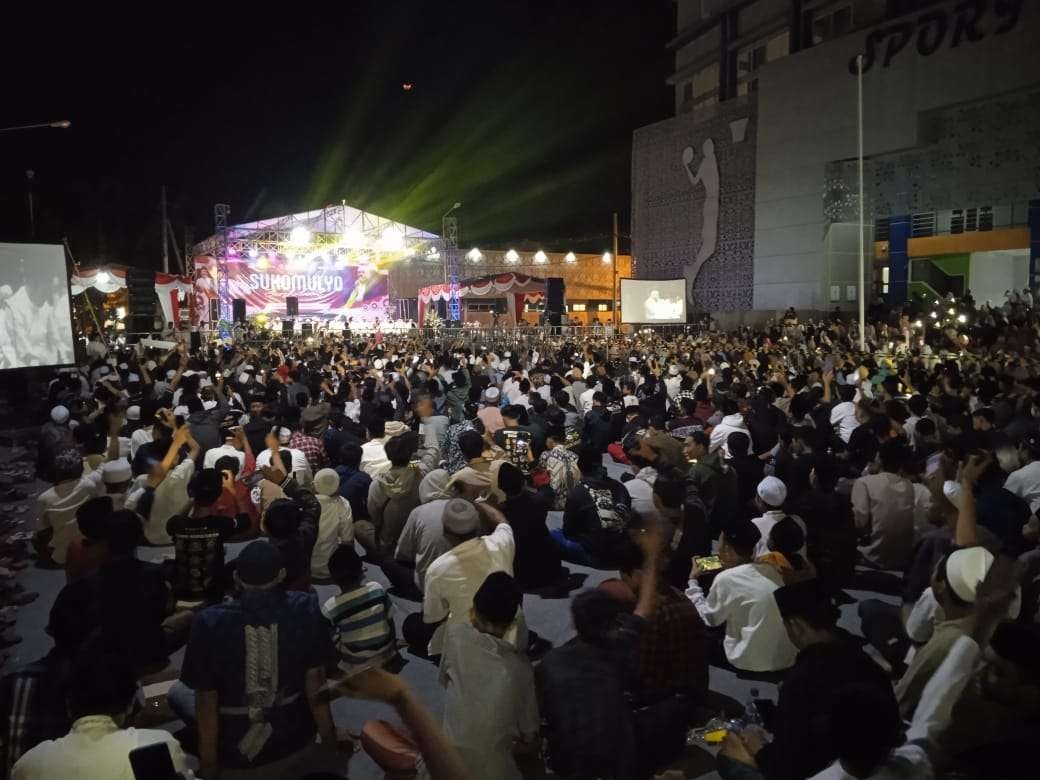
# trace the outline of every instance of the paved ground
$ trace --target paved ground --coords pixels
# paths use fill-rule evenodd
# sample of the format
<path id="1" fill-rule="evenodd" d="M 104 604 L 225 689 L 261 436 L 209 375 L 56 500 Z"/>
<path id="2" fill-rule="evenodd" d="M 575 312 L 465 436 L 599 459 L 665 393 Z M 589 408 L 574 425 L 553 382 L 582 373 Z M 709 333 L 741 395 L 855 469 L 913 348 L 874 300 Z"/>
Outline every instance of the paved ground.
<path id="1" fill-rule="evenodd" d="M 23 642 L 11 649 L 12 656 L 0 672 L 42 656 L 49 650 L 51 643 L 45 631 L 49 611 L 64 581 L 64 572 L 30 567 L 18 574 L 18 580 L 26 589 L 39 592 L 41 597 L 32 604 L 19 610 L 16 630 L 23 638 Z M 524 603 L 524 611 L 530 628 L 557 646 L 573 637 L 568 599 L 547 599 L 527 594 Z M 432 664 L 408 656 L 411 660 L 401 673 L 439 719 L 442 711 L 442 690 L 436 680 L 436 669 Z M 757 687 L 762 697 L 776 699 L 776 685 L 738 679 L 732 672 L 711 667 L 711 691 L 742 703 L 752 687 Z M 374 703 L 340 699 L 332 706 L 337 725 L 358 732 L 366 720 L 374 717 L 393 718 L 390 709 Z M 689 778 L 715 778 L 714 761 L 710 754 L 694 746 L 681 763 Z M 351 761 L 351 779 L 368 780 L 382 777 L 381 771 L 362 752 Z M 572 572 L 587 574 L 585 586 L 593 586 L 616 574 L 568 564 Z M 859 633 L 859 624 L 854 603 L 842 607 L 841 626 L 854 633 Z M 396 618 L 398 628 L 406 615 L 419 609 L 421 605 L 395 598 Z M 142 548 L 140 555 L 143 559 L 158 560 L 171 554 L 172 548 Z M 319 599 L 324 600 L 335 592 L 333 586 L 318 586 Z M 20 486 L 37 494 L 48 487 L 44 482 Z M 369 576 L 388 586 L 379 568 L 369 567 Z M 624 469 L 611 461 L 606 464 L 612 476 L 619 477 Z M 29 528 L 34 514 L 31 508 L 21 516 L 25 528 Z M 561 524 L 561 511 L 549 515 L 550 527 Z M 236 556 L 243 545 L 228 545 L 228 559 Z M 0 464 L 11 458 L 11 449 L 0 449 Z M 877 595 L 854 591 L 847 591 L 853 599 Z M 178 721 L 166 725 L 173 731 L 180 726 Z M 31 499 L 13 504 L 32 505 Z M 173 658 L 179 664 L 179 654 Z"/>

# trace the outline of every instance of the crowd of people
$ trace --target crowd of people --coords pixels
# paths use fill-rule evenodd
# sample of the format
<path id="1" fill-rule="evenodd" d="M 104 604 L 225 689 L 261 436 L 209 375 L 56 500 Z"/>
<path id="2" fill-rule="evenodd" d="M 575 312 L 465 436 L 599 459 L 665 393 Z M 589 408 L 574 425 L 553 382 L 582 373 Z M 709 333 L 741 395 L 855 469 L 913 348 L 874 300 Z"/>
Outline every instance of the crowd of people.
<path id="1" fill-rule="evenodd" d="M 176 770 L 206 779 L 342 776 L 359 741 L 380 765 L 436 778 L 518 778 L 539 765 L 564 778 L 642 778 L 663 771 L 687 748 L 689 733 L 718 711 L 708 667 L 780 685 L 778 701 L 753 700 L 724 727 L 716 767 L 723 778 L 1031 777 L 1030 740 L 1040 723 L 1040 629 L 1036 624 L 1040 554 L 1040 324 L 1030 302 L 1017 295 L 1000 308 L 957 302 L 973 321 L 919 336 L 910 310 L 872 320 L 866 352 L 855 328 L 839 320 L 801 323 L 793 312 L 762 329 L 686 334 L 551 335 L 527 344 L 385 334 L 379 338 L 326 334 L 307 340 L 109 352 L 55 376 L 47 389 L 49 419 L 40 430 L 38 470 L 53 486 L 43 494 L 32 544 L 38 565 L 63 570 L 67 583 L 50 608 L 51 653 L 0 682 L 1 771 L 13 778 L 130 777 L 130 750 L 165 742 Z M 162 674 L 176 678 L 167 702 L 189 727 L 177 741 L 168 732 L 133 728 L 135 687 Z M 359 739 L 336 726 L 329 703 L 340 696 L 376 698 L 394 705 L 405 725 L 371 722 Z M 575 638 L 555 648 L 524 615 L 524 594 L 569 599 Z M 445 714 L 437 725 L 398 673 L 405 663 L 437 663 Z M 611 572 L 596 588 L 578 589 L 571 565 Z M 840 607 L 855 603 L 863 637 L 839 628 Z M 145 544 L 167 550 L 163 563 L 145 562 L 137 553 Z M 336 585 L 336 595 L 319 603 L 316 585 Z M 394 614 L 405 603 L 422 604 L 400 621 Z M 231 542 L 248 542 L 235 557 L 224 554 Z M 184 647 L 183 662 L 171 671 L 170 656 Z M 366 575 L 379 568 L 389 589 Z"/>

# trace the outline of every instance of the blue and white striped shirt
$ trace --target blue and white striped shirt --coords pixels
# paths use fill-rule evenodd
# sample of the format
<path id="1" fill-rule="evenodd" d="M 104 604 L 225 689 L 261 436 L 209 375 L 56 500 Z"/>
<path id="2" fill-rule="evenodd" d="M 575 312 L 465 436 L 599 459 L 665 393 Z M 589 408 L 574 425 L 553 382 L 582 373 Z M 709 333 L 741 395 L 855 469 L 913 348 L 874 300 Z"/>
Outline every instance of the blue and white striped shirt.
<path id="1" fill-rule="evenodd" d="M 339 668 L 349 676 L 369 668 L 381 666 L 396 654 L 396 639 L 392 616 L 393 607 L 383 587 L 375 582 L 369 582 L 355 589 L 344 592 L 326 601 L 322 608 L 322 614 L 333 624 L 333 640 L 340 657 Z"/>

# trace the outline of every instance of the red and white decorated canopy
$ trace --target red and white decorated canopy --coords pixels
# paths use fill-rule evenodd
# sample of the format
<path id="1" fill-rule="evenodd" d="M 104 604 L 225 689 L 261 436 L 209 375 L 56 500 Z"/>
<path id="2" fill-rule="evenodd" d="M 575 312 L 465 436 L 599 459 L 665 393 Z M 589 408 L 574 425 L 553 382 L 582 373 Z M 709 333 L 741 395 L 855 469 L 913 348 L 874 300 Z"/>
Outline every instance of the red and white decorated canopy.
<path id="1" fill-rule="evenodd" d="M 111 265 L 102 267 L 80 268 L 78 272 L 73 274 L 70 280 L 70 290 L 73 295 L 80 295 L 90 287 L 107 294 L 126 287 L 126 266 Z M 156 272 L 154 277 L 156 289 L 165 320 L 169 322 L 177 322 L 179 317 L 179 294 L 191 294 L 193 287 L 190 277 Z"/>
<path id="2" fill-rule="evenodd" d="M 458 289 L 460 299 L 485 298 L 505 298 L 511 317 L 514 321 L 519 321 L 518 312 L 522 312 L 524 300 L 538 300 L 545 295 L 545 280 L 516 273 L 505 273 L 497 275 L 460 281 Z M 451 284 L 440 284 L 420 289 L 418 295 L 419 322 L 423 322 L 427 306 L 432 302 L 440 300 L 447 301 L 451 299 Z"/>

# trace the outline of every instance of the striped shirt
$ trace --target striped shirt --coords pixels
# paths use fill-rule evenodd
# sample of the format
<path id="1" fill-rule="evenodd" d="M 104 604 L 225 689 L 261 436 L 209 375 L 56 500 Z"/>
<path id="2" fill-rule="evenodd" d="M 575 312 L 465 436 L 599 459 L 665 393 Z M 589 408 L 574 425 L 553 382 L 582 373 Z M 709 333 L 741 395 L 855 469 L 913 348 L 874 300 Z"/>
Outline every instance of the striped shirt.
<path id="1" fill-rule="evenodd" d="M 370 582 L 331 598 L 322 606 L 322 614 L 333 624 L 333 640 L 340 657 L 339 668 L 349 676 L 370 668 L 380 666 L 396 655 L 396 639 L 392 616 L 392 605 L 382 586 L 374 582 Z"/>

